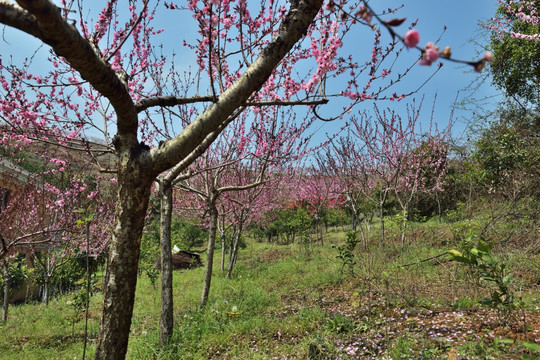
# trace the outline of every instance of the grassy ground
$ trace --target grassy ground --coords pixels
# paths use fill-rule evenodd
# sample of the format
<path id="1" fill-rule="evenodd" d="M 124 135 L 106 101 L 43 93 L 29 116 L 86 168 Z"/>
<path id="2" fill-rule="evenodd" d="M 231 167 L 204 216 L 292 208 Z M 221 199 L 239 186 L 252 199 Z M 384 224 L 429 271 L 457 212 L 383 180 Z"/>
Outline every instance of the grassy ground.
<path id="1" fill-rule="evenodd" d="M 129 359 L 455 359 L 513 359 L 538 358 L 540 352 L 528 350 L 524 343 L 530 347 L 540 343 L 540 256 L 514 249 L 504 252 L 504 259 L 516 277 L 511 288 L 521 300 L 521 307 L 507 314 L 480 306 L 478 300 L 486 295 L 486 290 L 461 266 L 443 256 L 424 262 L 418 261 L 437 255 L 452 246 L 439 239 L 449 237 L 447 229 L 434 223 L 409 228 L 410 243 L 402 252 L 396 236 L 389 238 L 383 247 L 372 241 L 367 250 L 355 249 L 353 273 L 346 267 L 342 275 L 335 245 L 343 245 L 345 234 L 341 232 L 328 232 L 324 245 L 276 245 L 251 242 L 241 253 L 237 268 L 232 279 L 224 279 L 216 265 L 208 306 L 203 311 L 197 308 L 204 273 L 202 268 L 175 272 L 174 283 L 175 317 L 176 325 L 172 341 L 166 348 L 158 346 L 159 284 L 154 287 L 144 275 L 139 280 L 128 354 Z M 37 303 L 13 306 L 7 323 L 0 328 L 0 359 L 81 359 L 83 350 L 84 314 L 75 310 L 73 294 L 54 299 L 47 308 Z M 89 316 L 89 345 L 87 357 L 92 359 L 99 326 L 102 296 L 98 293 L 93 296 Z"/>

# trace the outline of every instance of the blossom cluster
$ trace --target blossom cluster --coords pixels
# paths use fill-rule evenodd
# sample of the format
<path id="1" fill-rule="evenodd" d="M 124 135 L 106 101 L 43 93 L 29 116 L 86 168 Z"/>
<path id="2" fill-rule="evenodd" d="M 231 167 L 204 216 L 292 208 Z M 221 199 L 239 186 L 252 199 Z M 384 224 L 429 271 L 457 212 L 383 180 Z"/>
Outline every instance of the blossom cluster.
<path id="1" fill-rule="evenodd" d="M 419 64 L 429 66 L 438 60 L 440 56 L 447 59 L 451 59 L 451 50 L 449 46 L 445 47 L 443 51 L 439 52 L 439 47 L 432 42 L 428 42 L 422 50 L 422 55 L 419 61 Z M 418 31 L 416 29 L 412 29 L 407 32 L 403 38 L 403 42 L 407 48 L 416 48 L 420 40 L 420 36 Z M 483 61 L 490 62 L 494 59 L 490 52 L 486 52 L 483 57 L 479 62 L 473 63 L 476 71 L 481 71 L 483 67 Z"/>
<path id="2" fill-rule="evenodd" d="M 499 0 L 500 9 L 503 10 L 498 12 L 498 15 L 490 19 L 484 26 L 502 39 L 506 36 L 524 40 L 536 41 L 540 41 L 540 35 L 539 31 L 540 23 L 540 16 L 538 7 L 535 1 Z M 522 32 L 513 30 L 515 20 L 530 26 L 528 27 L 529 31 Z"/>

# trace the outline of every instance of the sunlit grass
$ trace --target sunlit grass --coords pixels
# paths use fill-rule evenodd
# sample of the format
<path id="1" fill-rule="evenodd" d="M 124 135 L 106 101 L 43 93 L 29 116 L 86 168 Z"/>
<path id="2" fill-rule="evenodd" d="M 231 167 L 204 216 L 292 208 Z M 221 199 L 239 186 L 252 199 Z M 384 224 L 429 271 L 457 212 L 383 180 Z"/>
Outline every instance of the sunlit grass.
<path id="1" fill-rule="evenodd" d="M 395 359 L 415 357 L 425 359 L 446 359 L 451 348 L 455 347 L 463 358 L 477 358 L 494 355 L 504 360 L 507 349 L 494 349 L 489 340 L 477 346 L 472 344 L 476 339 L 465 339 L 459 344 L 432 336 L 419 325 L 423 315 L 433 310 L 448 312 L 476 311 L 479 307 L 475 291 L 463 270 L 444 257 L 421 262 L 449 248 L 437 236 L 448 231 L 445 224 L 431 223 L 424 227 L 413 223 L 408 243 L 401 249 L 398 233 L 390 227 L 386 244 L 380 245 L 377 236 L 372 239 L 366 252 L 359 245 L 355 251 L 354 276 L 347 271 L 342 274 L 334 244 L 341 244 L 345 238 L 345 232 L 330 231 L 323 246 L 316 244 L 306 246 L 301 244 L 279 245 L 249 241 L 247 248 L 242 250 L 232 278 L 226 279 L 219 269 L 220 252 L 216 253 L 214 275 L 207 305 L 203 310 L 198 307 L 203 284 L 204 267 L 174 272 L 174 307 L 175 327 L 173 336 L 168 346 L 160 347 L 158 339 L 160 300 L 160 281 L 153 286 L 145 274 L 139 278 L 127 359 L 199 359 L 344 358 L 362 358 L 361 354 L 385 354 Z M 68 303 L 72 294 L 54 299 L 47 308 L 40 304 L 29 304 L 11 307 L 9 320 L 0 330 L 0 359 L 81 359 L 84 322 Z M 528 262 L 535 256 L 522 253 L 508 253 L 510 267 L 523 273 L 520 292 L 529 309 L 534 310 L 540 296 L 532 290 L 526 278 L 538 269 Z M 93 358 L 100 319 L 102 293 L 97 293 L 92 298 L 90 310 L 88 358 Z M 410 322 L 401 318 L 395 314 L 408 314 Z"/>

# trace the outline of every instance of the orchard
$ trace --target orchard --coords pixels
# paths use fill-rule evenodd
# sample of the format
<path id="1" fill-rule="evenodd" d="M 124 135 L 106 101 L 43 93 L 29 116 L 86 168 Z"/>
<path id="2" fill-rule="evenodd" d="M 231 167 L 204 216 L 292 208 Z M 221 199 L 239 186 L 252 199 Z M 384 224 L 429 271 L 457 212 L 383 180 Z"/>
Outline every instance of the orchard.
<path id="1" fill-rule="evenodd" d="M 0 260 L 4 266 L 3 278 L 8 279 L 8 265 L 17 247 L 26 246 L 37 252 L 40 243 L 55 250 L 35 257 L 48 283 L 54 272 L 78 253 L 97 258 L 103 254 L 102 281 L 103 300 L 95 348 L 95 359 L 123 359 L 133 353 L 128 349 L 142 257 L 160 249 L 161 295 L 159 347 L 171 347 L 178 327 L 173 284 L 171 222 L 181 218 L 209 232 L 199 311 L 212 311 L 209 302 L 215 249 L 221 252 L 220 272 L 231 281 L 246 265 L 238 266 L 247 239 L 276 237 L 286 227 L 299 235 L 306 252 L 329 245 L 323 239 L 331 226 L 360 232 L 364 250 L 390 247 L 397 231 L 401 260 L 415 243 L 414 222 L 456 217 L 490 216 L 482 225 L 456 230 L 454 239 L 485 239 L 503 217 L 519 218 L 532 233 L 537 229 L 538 114 L 537 61 L 529 56 L 538 50 L 538 1 L 501 1 L 499 11 L 482 25 L 491 37 L 474 58 L 461 59 L 451 45 L 417 30 L 418 20 L 400 16 L 401 7 L 389 8 L 367 1 L 302 0 L 249 2 L 244 0 L 136 1 L 13 1 L 0 0 L 0 23 L 4 25 L 4 42 L 30 38 L 35 47 L 28 58 L 0 49 L 0 142 L 2 158 L 14 164 L 9 177 L 18 178 L 17 171 L 25 173 L 26 181 L 3 181 L 14 185 L 10 190 L 2 184 Z M 503 95 L 516 99 L 517 105 L 490 114 L 509 114 L 499 126 L 488 125 L 478 132 L 474 152 L 459 158 L 460 140 L 452 138 L 453 118 L 442 120 L 426 113 L 426 97 L 419 92 L 446 63 L 466 67 L 464 86 L 486 69 Z M 358 249 L 351 245 L 339 248 L 354 276 Z M 514 52 L 509 66 L 504 52 L 517 41 L 527 42 L 530 53 Z M 317 143 L 315 129 L 326 122 L 336 124 L 334 133 Z M 479 248 L 487 257 L 468 265 L 486 272 L 491 247 Z M 159 246 L 145 242 L 155 222 L 159 222 Z M 514 302 L 492 300 L 494 310 L 514 310 Z M 505 266 L 489 268 L 492 279 L 506 278 Z M 502 298 L 510 295 L 508 284 L 493 280 Z M 401 114 L 386 105 L 407 101 L 407 114 Z M 465 263 L 467 246 L 449 261 Z M 86 288 L 86 322 L 89 315 L 90 274 Z M 412 77 L 417 66 L 426 73 L 421 80 Z M 490 143 L 491 130 L 503 145 Z M 349 235 L 346 240 L 352 245 L 356 235 Z M 477 281 L 490 281 L 485 273 Z M 235 309 L 227 317 L 235 319 Z"/>

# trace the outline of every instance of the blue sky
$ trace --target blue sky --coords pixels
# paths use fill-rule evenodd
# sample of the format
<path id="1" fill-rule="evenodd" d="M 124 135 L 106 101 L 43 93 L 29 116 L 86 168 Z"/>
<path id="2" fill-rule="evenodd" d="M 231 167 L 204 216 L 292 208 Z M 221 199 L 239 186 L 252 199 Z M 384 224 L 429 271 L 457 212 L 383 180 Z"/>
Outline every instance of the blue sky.
<path id="1" fill-rule="evenodd" d="M 409 0 L 411 1 L 392 1 L 392 3 L 399 4 L 404 3 L 405 7 L 399 13 L 409 19 L 418 18 L 419 22 L 416 28 L 419 32 L 421 37 L 419 45 L 423 46 L 426 42 L 436 40 L 443 31 L 444 26 L 447 27 L 439 44 L 441 48 L 451 46 L 453 57 L 463 60 L 474 60 L 482 56 L 486 40 L 478 25 L 479 21 L 485 21 L 494 15 L 498 4 L 496 0 L 465 0 L 443 1 Z M 432 98 L 437 92 L 436 117 L 443 123 L 449 118 L 452 105 L 459 91 L 458 101 L 466 101 L 494 96 L 499 92 L 491 86 L 491 81 L 487 81 L 474 93 L 463 90 L 478 78 L 478 74 L 472 71 L 470 66 L 457 64 L 445 61 L 443 67 L 422 89 L 419 93 L 425 93 L 427 105 L 431 105 Z M 456 109 L 454 116 L 454 134 L 458 136 L 465 131 L 465 121 L 471 120 L 475 115 L 469 111 L 461 111 Z M 415 74 L 429 71 L 424 67 L 418 66 Z M 429 115 L 429 111 L 424 112 L 425 116 Z"/>
<path id="2" fill-rule="evenodd" d="M 454 57 L 465 60 L 471 60 L 481 58 L 486 39 L 481 37 L 478 22 L 490 18 L 496 12 L 497 0 L 467 0 L 441 1 L 413 0 L 405 1 L 387 0 L 385 1 L 371 1 L 372 8 L 381 10 L 405 5 L 398 12 L 396 17 L 406 17 L 408 23 L 416 18 L 420 19 L 416 28 L 420 33 L 420 47 L 429 41 L 436 41 L 443 31 L 444 26 L 448 27 L 439 44 L 440 48 L 450 45 Z M 437 101 L 435 109 L 435 119 L 442 128 L 447 124 L 454 101 L 460 90 L 458 101 L 468 101 L 472 98 L 480 99 L 498 94 L 497 90 L 493 88 L 488 80 L 473 94 L 463 90 L 479 77 L 470 67 L 445 61 L 443 68 L 413 97 L 419 98 L 425 95 L 423 116 L 423 123 L 429 122 L 434 94 L 437 93 Z M 18 32 L 5 37 L 8 43 L 2 42 L 2 52 L 17 54 L 21 56 L 30 56 L 39 42 L 26 35 Z M 196 29 L 189 29 L 193 21 L 179 22 L 176 14 L 169 12 L 167 22 L 175 21 L 170 26 L 176 28 L 176 34 L 182 34 L 171 41 L 178 42 L 177 51 L 177 60 L 188 60 L 180 44 L 180 37 L 196 35 Z M 400 83 L 392 91 L 407 92 L 421 84 L 432 72 L 432 68 L 418 66 Z M 472 112 L 457 109 L 454 115 L 454 136 L 463 136 L 467 122 L 475 118 Z M 342 123 L 321 123 L 315 125 L 318 130 L 316 138 L 323 139 L 326 133 L 333 133 Z M 404 110 L 405 100 L 400 103 L 388 102 L 378 104 L 380 108 L 390 107 L 399 112 Z M 419 54 L 414 51 L 405 51 L 405 61 L 413 61 Z M 369 51 L 372 46 L 370 42 L 362 42 L 362 49 Z M 401 35 L 407 30 L 405 24 L 396 29 Z M 348 37 L 345 41 L 346 46 L 357 46 Z M 372 108 L 371 104 L 365 103 L 359 110 Z M 487 107 L 491 108 L 495 106 L 496 100 L 492 99 Z M 383 34 L 387 41 L 390 35 Z M 183 4 L 183 0 L 176 3 Z M 187 15 L 184 11 L 182 15 Z"/>
<path id="3" fill-rule="evenodd" d="M 451 45 L 454 57 L 465 60 L 478 58 L 478 52 L 483 53 L 483 48 L 486 44 L 487 39 L 482 37 L 478 22 L 487 20 L 494 15 L 498 4 L 497 0 L 480 0 L 466 1 L 462 0 L 446 1 L 424 1 L 415 0 L 406 2 L 405 12 L 415 15 L 420 19 L 418 26 L 420 33 L 426 35 L 430 34 L 439 35 L 442 26 L 446 24 L 447 28 L 440 45 Z M 447 62 L 442 70 L 424 90 L 429 91 L 438 91 L 441 100 L 446 102 L 451 103 L 457 91 L 470 84 L 477 76 L 468 66 L 461 66 Z M 480 98 L 498 94 L 489 81 L 479 91 L 475 97 Z"/>
<path id="4" fill-rule="evenodd" d="M 478 22 L 492 18 L 497 8 L 498 0 L 472 0 L 436 1 L 417 0 L 401 1 L 390 0 L 388 1 L 372 1 L 371 6 L 375 9 L 395 8 L 404 5 L 395 16 L 407 18 L 407 22 L 395 29 L 400 35 L 406 32 L 408 23 L 415 19 L 419 20 L 416 28 L 420 34 L 419 46 L 423 47 L 428 41 L 435 41 L 442 35 L 439 45 L 441 49 L 447 46 L 451 47 L 453 57 L 462 60 L 477 60 L 482 56 L 487 43 L 486 32 L 482 32 Z M 441 129 L 446 126 L 451 115 L 453 106 L 457 97 L 458 102 L 465 102 L 465 107 L 455 107 L 453 121 L 453 135 L 457 138 L 468 138 L 467 125 L 478 118 L 477 113 L 484 113 L 494 108 L 500 99 L 498 90 L 491 86 L 491 80 L 487 79 L 473 92 L 467 89 L 480 78 L 481 74 L 475 73 L 470 66 L 444 61 L 443 67 L 419 92 L 412 96 L 417 99 L 424 97 L 424 103 L 421 115 L 421 122 L 425 128 L 430 121 L 432 104 L 437 93 L 435 108 L 434 119 Z M 417 87 L 433 72 L 435 65 L 431 67 L 418 66 L 393 89 L 399 94 L 407 92 Z M 399 102 L 382 102 L 376 105 L 381 108 L 390 108 L 405 116 L 406 99 Z M 319 133 L 332 133 L 336 126 L 331 124 L 322 124 L 317 127 Z M 406 51 L 402 58 L 412 60 L 419 55 L 417 51 Z M 362 109 L 370 110 L 370 105 L 366 104 Z M 387 41 L 390 36 L 385 34 Z"/>

